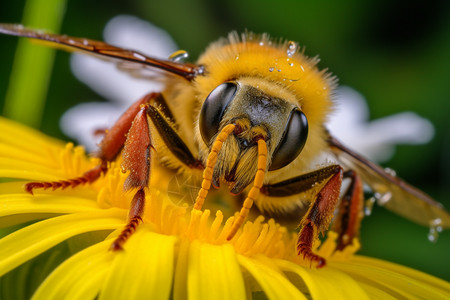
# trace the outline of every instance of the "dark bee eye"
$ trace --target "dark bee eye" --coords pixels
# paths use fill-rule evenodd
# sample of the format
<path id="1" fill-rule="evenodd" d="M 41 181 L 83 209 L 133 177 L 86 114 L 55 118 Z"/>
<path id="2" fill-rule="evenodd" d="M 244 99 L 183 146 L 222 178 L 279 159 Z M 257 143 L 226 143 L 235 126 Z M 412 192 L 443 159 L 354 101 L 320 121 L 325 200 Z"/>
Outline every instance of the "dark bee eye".
<path id="1" fill-rule="evenodd" d="M 291 113 L 289 118 L 281 140 L 277 146 L 274 152 L 272 159 L 272 163 L 269 169 L 270 171 L 279 169 L 285 166 L 294 160 L 298 156 L 305 145 L 308 133 L 308 124 L 307 119 L 303 112 L 298 109 L 294 109 Z"/>
<path id="2" fill-rule="evenodd" d="M 237 90 L 237 84 L 233 82 L 227 82 L 220 85 L 216 88 L 209 94 L 204 102 L 200 113 L 199 122 L 200 131 L 203 141 L 208 145 L 213 137 L 218 131 L 220 122 L 227 107 L 233 98 Z"/>

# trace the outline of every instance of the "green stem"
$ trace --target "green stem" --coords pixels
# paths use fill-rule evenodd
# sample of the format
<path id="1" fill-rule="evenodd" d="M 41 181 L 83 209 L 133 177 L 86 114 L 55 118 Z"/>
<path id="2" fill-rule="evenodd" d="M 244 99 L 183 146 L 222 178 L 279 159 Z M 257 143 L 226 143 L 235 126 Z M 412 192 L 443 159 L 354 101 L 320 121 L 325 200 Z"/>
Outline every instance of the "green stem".
<path id="1" fill-rule="evenodd" d="M 33 45 L 28 39 L 20 39 L 17 48 L 6 96 L 3 114 L 10 118 L 34 127 L 39 127 L 41 123 L 54 59 L 54 49 L 47 47 Z M 65 10 L 66 0 L 28 0 L 25 5 L 22 23 L 27 27 L 43 29 L 53 32 L 58 32 L 62 22 Z"/>

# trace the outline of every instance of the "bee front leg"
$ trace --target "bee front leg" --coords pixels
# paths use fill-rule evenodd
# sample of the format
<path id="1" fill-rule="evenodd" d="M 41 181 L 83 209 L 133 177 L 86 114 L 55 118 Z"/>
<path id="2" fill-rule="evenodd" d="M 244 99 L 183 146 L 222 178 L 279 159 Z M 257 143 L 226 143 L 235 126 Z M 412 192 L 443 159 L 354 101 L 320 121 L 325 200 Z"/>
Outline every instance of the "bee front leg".
<path id="1" fill-rule="evenodd" d="M 176 158 L 187 167 L 200 169 L 204 167 L 199 160 L 195 159 L 189 149 L 172 126 L 169 120 L 173 119 L 172 115 L 161 94 L 158 94 L 145 104 L 140 105 L 140 110 L 136 115 L 128 132 L 124 147 L 122 168 L 130 172 L 124 184 L 124 191 L 136 190 L 130 206 L 128 217 L 128 222 L 123 230 L 110 247 L 113 251 L 120 250 L 128 239 L 136 230 L 138 226 L 142 221 L 145 205 L 145 192 L 149 184 L 151 167 L 151 151 L 153 148 L 152 144 L 150 127 L 155 128 L 164 141 L 165 144 Z"/>
<path id="2" fill-rule="evenodd" d="M 128 218 L 128 222 L 123 230 L 111 245 L 111 249 L 115 251 L 122 249 L 124 244 L 128 239 L 136 230 L 139 224 L 141 223 L 145 205 L 145 190 L 149 184 L 151 161 L 151 141 L 150 132 L 147 115 L 148 104 L 141 106 L 140 110 L 135 117 L 126 139 L 123 152 L 123 157 L 122 168 L 129 172 L 124 184 L 124 191 L 136 190 L 133 198 L 131 202 Z"/>
<path id="3" fill-rule="evenodd" d="M 344 171 L 344 178 L 350 178 L 350 183 L 342 198 L 338 210 L 338 215 L 337 215 L 333 225 L 333 230 L 339 233 L 336 250 L 343 250 L 344 248 L 352 243 L 354 237 L 358 237 L 361 221 L 364 215 L 363 212 L 364 203 L 363 184 L 357 173 L 352 170 Z"/>
<path id="4" fill-rule="evenodd" d="M 34 189 L 44 189 L 52 188 L 53 190 L 58 189 L 64 189 L 68 187 L 74 188 L 81 185 L 93 183 L 95 181 L 103 174 L 107 172 L 108 168 L 108 163 L 114 160 L 120 152 L 125 142 L 127 134 L 136 115 L 139 111 L 142 104 L 149 103 L 159 95 L 159 93 L 150 93 L 139 100 L 132 105 L 127 110 L 119 119 L 110 130 L 106 132 L 104 137 L 95 156 L 101 159 L 101 161 L 99 165 L 89 170 L 82 175 L 78 177 L 58 181 L 44 182 L 30 182 L 25 185 L 24 189 L 32 195 Z"/>
<path id="5" fill-rule="evenodd" d="M 301 230 L 300 230 L 297 243 L 297 248 L 298 254 L 312 261 L 316 261 L 318 268 L 325 266 L 326 263 L 325 259 L 316 254 L 312 250 L 313 242 L 317 239 L 320 232 L 323 235 L 328 228 L 332 219 L 339 197 L 343 174 L 343 169 L 339 166 L 335 168 L 335 172 L 318 193 L 307 212 L 300 223 Z"/>
<path id="6" fill-rule="evenodd" d="M 314 253 L 312 249 L 314 241 L 318 238 L 319 233 L 323 234 L 328 228 L 334 215 L 334 212 L 338 203 L 343 176 L 343 169 L 338 165 L 331 165 L 276 184 L 264 185 L 261 191 L 268 196 L 277 197 L 290 196 L 308 191 L 314 188 L 315 184 L 325 182 L 312 201 L 309 208 L 299 224 L 300 230 L 298 237 L 297 246 L 298 255 L 302 256 L 306 259 L 317 262 L 317 268 L 325 266 L 326 262 L 324 258 Z"/>

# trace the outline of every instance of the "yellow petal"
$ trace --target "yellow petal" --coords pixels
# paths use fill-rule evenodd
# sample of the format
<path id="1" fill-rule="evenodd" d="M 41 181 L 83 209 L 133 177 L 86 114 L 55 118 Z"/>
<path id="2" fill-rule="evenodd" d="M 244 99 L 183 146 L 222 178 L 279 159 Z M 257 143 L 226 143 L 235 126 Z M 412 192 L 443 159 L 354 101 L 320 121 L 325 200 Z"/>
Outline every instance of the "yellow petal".
<path id="1" fill-rule="evenodd" d="M 95 159 L 88 159 L 82 146 L 75 147 L 70 143 L 64 146 L 58 141 L 52 139 L 34 130 L 26 128 L 19 124 L 0 118 L 0 127 L 2 133 L 0 137 L 0 176 L 8 178 L 18 178 L 31 180 L 50 181 L 79 176 L 97 164 Z"/>
<path id="2" fill-rule="evenodd" d="M 363 256 L 355 256 L 352 260 L 352 262 L 358 263 L 388 270 L 413 278 L 423 284 L 427 284 L 434 287 L 438 289 L 445 290 L 450 294 L 450 284 L 449 282 L 433 276 L 414 269 L 397 264 L 382 260 Z"/>
<path id="3" fill-rule="evenodd" d="M 361 300 L 369 298 L 365 291 L 360 287 L 358 283 L 349 276 L 342 272 L 337 271 L 329 266 L 319 269 L 313 268 L 307 269 L 296 264 L 285 260 L 277 260 L 276 263 L 282 270 L 292 272 L 300 276 L 300 277 L 305 283 L 313 299 L 344 299 L 342 300 L 350 299 Z"/>
<path id="4" fill-rule="evenodd" d="M 212 245 L 195 240 L 191 244 L 189 251 L 189 261 L 187 275 L 188 299 L 244 299 L 246 295 L 244 283 L 241 270 L 237 260 L 235 250 L 230 244 L 220 245 Z"/>
<path id="5" fill-rule="evenodd" d="M 17 214 L 36 213 L 74 213 L 78 212 L 98 210 L 99 208 L 95 200 L 92 200 L 80 197 L 72 197 L 69 192 L 66 196 L 57 196 L 37 194 L 33 196 L 34 195 L 24 194 L 18 194 L 0 195 L 0 217 Z"/>
<path id="6" fill-rule="evenodd" d="M 37 290 L 33 296 L 32 300 L 86 299 L 95 299 L 99 292 L 107 272 L 110 268 L 113 257 L 113 253 L 108 251 L 111 244 L 111 240 L 106 240 L 85 249 L 74 255 L 64 262 L 50 274 Z"/>
<path id="7" fill-rule="evenodd" d="M 187 271 L 188 267 L 189 255 L 190 240 L 186 239 L 181 239 L 178 245 L 178 251 L 176 261 L 176 265 L 173 289 L 174 290 L 173 297 L 174 300 L 185 300 L 187 297 Z"/>
<path id="8" fill-rule="evenodd" d="M 268 263 L 268 261 L 261 262 L 256 259 L 248 258 L 238 254 L 238 262 L 253 276 L 269 299 L 306 299 L 305 295 L 300 292 L 286 277 L 280 270 Z"/>
<path id="9" fill-rule="evenodd" d="M 82 194 L 84 189 L 76 189 L 76 192 L 58 191 L 50 191 L 33 195 L 24 192 L 17 194 L 8 194 L 0 195 L 0 228 L 2 228 L 18 224 L 22 224 L 29 221 L 53 217 L 58 214 L 84 212 L 85 211 L 94 211 L 100 209 L 95 198 L 91 200 L 85 196 L 90 194 L 87 189 L 82 197 L 77 197 L 76 194 Z M 6 183 L 0 184 L 0 189 L 18 190 L 16 186 L 17 182 Z"/>
<path id="10" fill-rule="evenodd" d="M 388 269 L 384 266 L 380 265 L 380 266 L 365 264 L 363 259 L 358 262 L 350 261 L 343 263 L 333 263 L 334 267 L 341 269 L 358 281 L 374 287 L 392 295 L 397 298 L 416 299 L 450 299 L 450 283 L 444 284 L 443 288 L 438 288 L 426 282 L 423 282 L 419 279 L 413 277 L 416 272 L 421 273 L 412 269 L 409 275 L 396 272 Z"/>
<path id="11" fill-rule="evenodd" d="M 8 178 L 18 178 L 28 180 L 47 181 L 51 181 L 76 177 L 95 166 L 99 162 L 94 159 L 89 160 L 86 155 L 82 146 L 75 147 L 70 142 L 64 147 L 53 148 L 46 153 L 40 156 L 40 159 L 26 158 L 22 158 L 15 155 L 11 155 L 7 153 L 8 149 L 4 149 L 5 145 L 0 144 L 0 171 L 0 176 Z M 2 151 L 5 155 L 1 155 Z"/>
<path id="12" fill-rule="evenodd" d="M 41 155 L 35 151 L 26 150 L 22 148 L 18 148 L 17 146 L 13 146 L 4 144 L 0 144 L 0 157 L 5 158 L 14 159 L 14 160 L 30 162 L 48 167 L 56 167 L 57 165 L 56 161 L 47 159 L 42 159 L 42 155 Z"/>
<path id="13" fill-rule="evenodd" d="M 158 234 L 150 231 L 147 225 L 141 224 L 136 231 L 124 245 L 124 250 L 116 253 L 112 266 L 102 288 L 100 299 L 168 299 L 170 295 L 173 281 L 174 267 L 174 247 L 178 237 Z"/>
<path id="14" fill-rule="evenodd" d="M 0 276 L 28 260 L 36 256 L 55 245 L 73 236 L 86 232 L 101 230 L 114 229 L 123 225 L 126 215 L 126 211 L 119 209 L 110 209 L 108 210 L 103 210 L 59 216 L 36 223 L 14 232 L 5 237 L 0 240 Z"/>
<path id="15" fill-rule="evenodd" d="M 370 298 L 374 300 L 395 300 L 399 299 L 395 297 L 386 292 L 371 285 L 363 283 L 359 283 L 360 286 L 366 291 L 369 296 L 370 294 Z"/>
<path id="16" fill-rule="evenodd" d="M 17 160 L 9 158 L 0 157 L 0 177 L 7 178 L 14 178 L 30 180 L 43 181 L 52 181 L 59 180 L 62 178 L 61 172 L 56 168 L 50 168 L 43 166 L 39 163 L 33 163 L 22 161 Z"/>
<path id="17" fill-rule="evenodd" d="M 8 144 L 28 151 L 42 154 L 47 153 L 56 147 L 60 147 L 64 145 L 61 142 L 46 135 L 38 131 L 26 126 L 16 122 L 0 117 L 0 126 L 2 133 L 0 136 L 0 143 Z"/>

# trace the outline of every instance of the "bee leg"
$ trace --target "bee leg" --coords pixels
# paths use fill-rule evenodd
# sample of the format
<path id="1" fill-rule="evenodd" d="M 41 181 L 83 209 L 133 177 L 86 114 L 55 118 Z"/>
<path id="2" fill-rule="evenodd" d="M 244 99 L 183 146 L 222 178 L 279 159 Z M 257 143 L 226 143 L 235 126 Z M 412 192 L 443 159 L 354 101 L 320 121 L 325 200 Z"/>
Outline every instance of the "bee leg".
<path id="1" fill-rule="evenodd" d="M 160 136 L 164 143 L 171 153 L 179 162 L 192 169 L 204 169 L 203 163 L 199 160 L 195 158 L 187 146 L 179 136 L 176 130 L 171 123 L 171 114 L 169 108 L 166 106 L 160 104 L 158 108 L 154 105 L 150 105 L 147 110 L 147 113 L 151 120 L 153 128 L 157 130 Z M 161 101 L 163 100 L 161 95 Z"/>
<path id="2" fill-rule="evenodd" d="M 312 261 L 317 261 L 317 267 L 323 267 L 325 264 L 325 259 L 313 253 L 312 249 L 314 241 L 318 238 L 318 234 L 327 230 L 332 218 L 338 202 L 343 175 L 343 169 L 338 165 L 332 165 L 277 183 L 263 186 L 261 192 L 270 197 L 284 197 L 299 194 L 310 191 L 319 183 L 326 181 L 315 197 L 299 225 L 300 229 L 297 245 L 298 254 Z"/>
<path id="3" fill-rule="evenodd" d="M 333 216 L 339 197 L 343 174 L 343 169 L 338 165 L 334 170 L 335 173 L 330 177 L 318 193 L 307 212 L 301 221 L 300 224 L 301 229 L 298 237 L 297 248 L 298 254 L 311 261 L 316 261 L 318 268 L 325 266 L 326 262 L 324 258 L 319 256 L 312 251 L 313 242 L 317 239 L 319 233 L 323 234 L 328 228 Z"/>
<path id="4" fill-rule="evenodd" d="M 165 143 L 175 157 L 187 166 L 193 168 L 202 168 L 201 162 L 195 159 L 187 147 L 167 120 L 172 116 L 161 94 L 158 94 L 145 104 L 140 106 L 140 110 L 136 115 L 128 132 L 124 147 L 122 168 L 130 172 L 124 184 L 124 190 L 138 189 L 132 200 L 128 217 L 128 222 L 120 234 L 115 240 L 111 246 L 111 250 L 115 251 L 123 249 L 123 246 L 128 239 L 136 230 L 138 225 L 141 223 L 145 205 L 145 189 L 148 185 L 150 177 L 151 164 L 151 148 L 152 150 L 150 126 L 147 116 L 149 116 L 153 127 L 159 132 Z"/>
<path id="5" fill-rule="evenodd" d="M 159 96 L 159 93 L 149 93 L 131 105 L 123 114 L 114 125 L 112 128 L 107 131 L 104 137 L 99 146 L 99 151 L 94 155 L 101 159 L 109 162 L 115 160 L 118 154 L 119 154 L 127 139 L 127 134 L 128 134 L 133 122 L 137 115 L 142 109 L 141 106 L 150 103 Z"/>
<path id="6" fill-rule="evenodd" d="M 148 186 L 150 177 L 151 157 L 151 151 L 152 147 L 151 142 L 150 131 L 147 116 L 147 110 L 150 105 L 146 104 L 141 106 L 140 110 L 134 119 L 128 133 L 124 146 L 122 168 L 129 172 L 124 184 L 124 191 L 137 190 L 131 202 L 128 218 L 128 222 L 120 234 L 111 245 L 111 251 L 122 250 L 124 244 L 128 239 L 136 230 L 138 225 L 141 223 L 145 205 L 145 190 Z"/>
<path id="7" fill-rule="evenodd" d="M 107 131 L 101 143 L 100 143 L 98 152 L 94 155 L 101 159 L 101 161 L 99 165 L 86 172 L 81 176 L 64 180 L 47 182 L 30 182 L 26 184 L 24 188 L 28 193 L 33 194 L 34 189 L 44 189 L 52 188 L 53 190 L 58 189 L 64 189 L 68 187 L 74 188 L 80 185 L 88 184 L 92 183 L 108 170 L 107 163 L 114 160 L 124 145 L 126 138 L 126 134 L 130 128 L 134 118 L 140 109 L 140 106 L 145 103 L 148 103 L 159 95 L 158 93 L 150 93 L 142 98 L 131 106 L 128 109 L 119 119 L 111 129 Z"/>
<path id="8" fill-rule="evenodd" d="M 74 188 L 80 185 L 92 183 L 100 177 L 102 173 L 106 173 L 107 169 L 107 161 L 102 161 L 99 165 L 91 169 L 86 172 L 81 176 L 64 180 L 57 181 L 43 182 L 32 182 L 26 183 L 24 187 L 25 191 L 33 195 L 33 189 L 42 189 L 46 190 L 47 189 L 52 188 L 52 190 L 60 189 L 64 189 L 68 187 Z"/>
<path id="9" fill-rule="evenodd" d="M 338 210 L 338 214 L 333 225 L 333 230 L 338 233 L 339 232 L 337 250 L 341 250 L 352 243 L 354 237 L 358 236 L 361 221 L 364 215 L 363 210 L 364 202 L 363 185 L 362 181 L 356 172 L 349 170 L 344 173 L 344 178 L 350 178 L 351 181 L 341 200 Z"/>
<path id="10" fill-rule="evenodd" d="M 134 196 L 131 203 L 130 210 L 128 216 L 128 222 L 125 227 L 117 238 L 116 238 L 109 248 L 114 251 L 122 250 L 125 243 L 129 238 L 136 230 L 138 226 L 142 221 L 142 216 L 144 211 L 145 203 L 145 193 L 144 189 L 139 189 Z"/>

